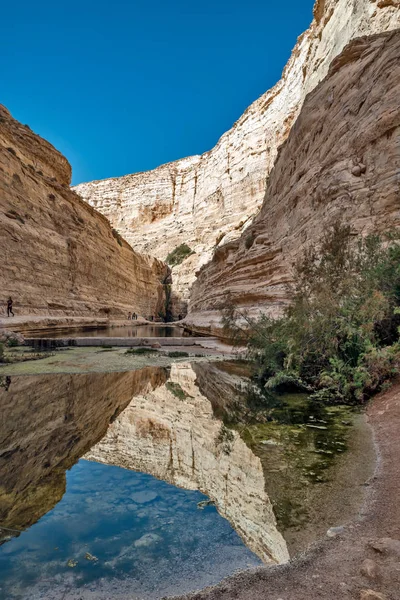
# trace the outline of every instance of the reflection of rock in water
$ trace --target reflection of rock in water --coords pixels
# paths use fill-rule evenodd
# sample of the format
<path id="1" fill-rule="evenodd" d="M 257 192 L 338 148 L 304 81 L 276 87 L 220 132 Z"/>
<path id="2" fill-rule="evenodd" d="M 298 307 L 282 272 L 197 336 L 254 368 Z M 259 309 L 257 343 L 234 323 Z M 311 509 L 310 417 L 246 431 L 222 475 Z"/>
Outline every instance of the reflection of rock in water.
<path id="1" fill-rule="evenodd" d="M 159 368 L 146 368 L 135 372 L 79 375 L 61 375 L 13 377 L 8 391 L 0 386 L 0 409 L 1 413 L 0 430 L 0 526 L 21 530 L 33 524 L 62 498 L 65 491 L 65 472 L 106 433 L 109 423 L 113 421 L 135 395 L 148 392 L 167 380 L 167 370 Z M 4 540 L 10 532 L 2 530 L 0 534 Z"/>
<path id="2" fill-rule="evenodd" d="M 304 550 L 311 544 L 321 538 L 330 527 L 347 522 L 356 516 L 363 501 L 364 482 L 373 474 L 374 452 L 372 438 L 363 415 L 355 415 L 349 407 L 327 407 L 309 402 L 305 394 L 286 394 L 269 398 L 256 393 L 249 380 L 249 367 L 239 361 L 210 363 L 194 363 L 193 368 L 197 376 L 196 382 L 202 394 L 210 399 L 215 413 L 227 423 L 239 425 L 241 438 L 261 461 L 267 494 L 273 505 L 279 531 L 283 534 L 291 556 Z"/>
<path id="3" fill-rule="evenodd" d="M 236 432 L 224 429 L 222 422 L 215 418 L 210 401 L 201 394 L 196 382 L 196 374 L 188 363 L 173 364 L 170 380 L 166 384 L 144 395 L 135 397 L 109 428 L 107 434 L 84 458 L 142 471 L 179 486 L 189 489 L 199 489 L 215 501 L 221 515 L 227 518 L 249 547 L 266 562 L 285 562 L 288 558 L 286 543 L 277 529 L 270 501 L 264 490 L 264 480 L 261 462 L 244 443 Z"/>

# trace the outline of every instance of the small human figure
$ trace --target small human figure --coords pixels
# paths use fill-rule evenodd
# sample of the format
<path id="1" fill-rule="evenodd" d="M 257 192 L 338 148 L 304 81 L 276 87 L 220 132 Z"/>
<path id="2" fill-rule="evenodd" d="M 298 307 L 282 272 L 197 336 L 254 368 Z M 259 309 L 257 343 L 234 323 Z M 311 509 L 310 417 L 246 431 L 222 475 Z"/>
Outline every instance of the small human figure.
<path id="1" fill-rule="evenodd" d="M 137 320 L 137 313 L 134 313 L 134 319 Z"/>
<path id="2" fill-rule="evenodd" d="M 132 314 L 130 311 L 128 314 L 128 320 L 132 320 Z"/>
<path id="3" fill-rule="evenodd" d="M 7 316 L 9 317 L 11 313 L 14 318 L 14 313 L 12 309 L 13 309 L 13 301 L 11 297 L 9 297 L 7 301 Z"/>
<path id="4" fill-rule="evenodd" d="M 5 381 L 5 385 L 4 387 L 5 391 L 8 391 L 11 384 L 11 378 L 10 376 L 6 376 Z"/>

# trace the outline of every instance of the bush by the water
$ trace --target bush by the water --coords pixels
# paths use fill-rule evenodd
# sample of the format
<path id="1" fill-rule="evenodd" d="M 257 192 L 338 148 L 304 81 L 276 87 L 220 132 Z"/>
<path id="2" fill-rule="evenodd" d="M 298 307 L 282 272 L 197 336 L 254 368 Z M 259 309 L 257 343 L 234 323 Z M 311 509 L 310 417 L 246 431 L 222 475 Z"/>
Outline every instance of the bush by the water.
<path id="1" fill-rule="evenodd" d="M 314 245 L 307 250 L 294 267 L 294 282 L 290 290 L 292 301 L 279 319 L 272 319 L 266 315 L 254 320 L 228 302 L 223 315 L 225 333 L 238 342 L 247 344 L 250 356 L 257 363 L 259 380 L 268 389 L 279 393 L 286 390 L 310 391 L 315 399 L 325 403 L 338 402 L 361 402 L 379 390 L 397 373 L 400 354 L 399 334 L 400 316 L 400 251 L 399 236 L 391 234 L 355 238 L 351 228 L 337 223 Z"/>
<path id="2" fill-rule="evenodd" d="M 180 264 L 189 256 L 194 253 L 190 247 L 185 243 L 183 243 L 178 246 L 171 252 L 168 255 L 166 259 L 166 263 L 172 267 Z"/>
<path id="3" fill-rule="evenodd" d="M 144 355 L 149 354 L 153 354 L 158 353 L 157 349 L 146 347 L 136 347 L 138 348 L 134 348 L 128 349 L 125 353 L 125 354 Z"/>

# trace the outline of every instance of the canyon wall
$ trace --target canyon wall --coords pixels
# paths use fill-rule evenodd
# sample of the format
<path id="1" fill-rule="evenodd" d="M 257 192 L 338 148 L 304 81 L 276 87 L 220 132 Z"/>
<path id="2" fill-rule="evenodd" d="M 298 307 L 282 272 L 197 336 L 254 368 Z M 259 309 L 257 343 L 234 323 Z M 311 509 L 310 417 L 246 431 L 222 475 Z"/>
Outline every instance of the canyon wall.
<path id="1" fill-rule="evenodd" d="M 0 105 L 0 245 L 2 260 L 0 275 L 0 302 L 4 306 L 9 295 L 13 297 L 15 315 L 28 314 L 104 316 L 108 314 L 125 315 L 131 310 L 145 316 L 154 315 L 164 308 L 165 300 L 163 282 L 168 279 L 169 268 L 157 259 L 138 254 L 112 229 L 107 219 L 82 200 L 77 193 L 70 190 L 71 167 L 66 159 L 48 143 L 12 117 L 5 107 Z"/>
<path id="2" fill-rule="evenodd" d="M 217 249 L 212 261 L 202 269 L 192 292 L 189 321 L 200 329 L 218 329 L 221 310 L 228 298 L 254 315 L 267 310 L 275 314 L 288 300 L 287 284 L 291 281 L 291 266 L 306 245 L 318 239 L 331 223 L 338 219 L 351 223 L 356 232 L 365 233 L 392 229 L 400 225 L 400 30 L 353 40 L 333 62 L 328 75 L 306 99 L 300 114 L 279 154 L 269 178 L 264 202 L 260 213 L 242 237 Z"/>
<path id="3" fill-rule="evenodd" d="M 275 162 L 278 148 L 286 138 L 297 117 L 306 96 L 326 75 L 331 62 L 352 38 L 389 30 L 400 26 L 399 16 L 400 0 L 316 0 L 312 25 L 298 40 L 280 81 L 251 105 L 228 132 L 223 135 L 211 151 L 164 165 L 152 171 L 81 184 L 75 188 L 89 204 L 107 216 L 115 228 L 139 251 L 147 252 L 163 260 L 180 244 L 185 243 L 195 252 L 180 265 L 173 268 L 173 310 L 175 314 L 184 313 L 191 287 L 196 277 L 196 271 L 212 257 L 214 248 L 238 238 L 249 225 L 263 202 L 267 177 Z"/>
<path id="4" fill-rule="evenodd" d="M 261 462 L 244 443 L 237 432 L 224 429 L 222 421 L 215 417 L 211 403 L 201 392 L 197 384 L 197 375 L 189 363 L 172 364 L 170 377 L 166 383 L 150 392 L 133 398 L 127 407 L 110 426 L 106 435 L 84 458 L 148 473 L 158 478 L 186 489 L 198 489 L 214 500 L 221 515 L 228 519 L 250 549 L 267 563 L 279 563 L 287 561 L 289 557 L 286 543 L 277 529 L 272 506 L 265 489 L 265 482 Z M 230 394 L 235 379 L 229 380 L 225 391 Z"/>

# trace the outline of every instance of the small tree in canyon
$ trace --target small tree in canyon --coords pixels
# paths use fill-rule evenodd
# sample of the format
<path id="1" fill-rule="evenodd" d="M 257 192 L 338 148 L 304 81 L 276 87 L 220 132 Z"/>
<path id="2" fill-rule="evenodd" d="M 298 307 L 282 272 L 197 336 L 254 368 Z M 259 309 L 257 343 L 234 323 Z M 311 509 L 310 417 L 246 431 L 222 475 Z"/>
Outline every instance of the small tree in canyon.
<path id="1" fill-rule="evenodd" d="M 229 302 L 224 311 L 224 327 L 232 339 L 247 344 L 250 357 L 257 363 L 259 380 L 270 390 L 281 391 L 288 388 L 312 391 L 317 399 L 326 402 L 351 402 L 362 401 L 375 392 L 396 373 L 399 355 L 398 330 L 400 323 L 400 247 L 397 235 L 371 236 L 356 239 L 350 227 L 336 223 L 317 244 L 312 244 L 294 266 L 293 283 L 289 290 L 292 301 L 280 319 L 271 319 L 267 315 L 253 320 Z"/>

